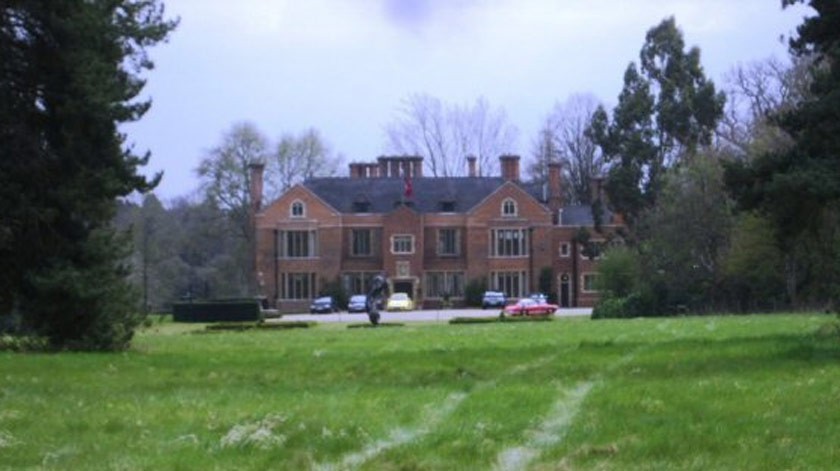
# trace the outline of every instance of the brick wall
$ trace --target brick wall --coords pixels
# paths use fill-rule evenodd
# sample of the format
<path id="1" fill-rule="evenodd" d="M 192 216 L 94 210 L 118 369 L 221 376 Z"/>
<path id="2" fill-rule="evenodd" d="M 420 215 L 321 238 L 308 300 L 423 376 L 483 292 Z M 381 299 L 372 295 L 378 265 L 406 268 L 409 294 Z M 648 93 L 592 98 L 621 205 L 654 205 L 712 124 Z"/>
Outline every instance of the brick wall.
<path id="1" fill-rule="evenodd" d="M 316 272 L 319 288 L 322 281 L 331 281 L 345 272 L 376 272 L 384 270 L 388 274 L 392 290 L 395 286 L 410 287 L 412 296 L 418 304 L 423 302 L 426 271 L 465 271 L 465 285 L 475 279 L 487 279 L 491 271 L 525 271 L 528 277 L 527 291 L 538 291 L 540 272 L 547 267 L 553 271 L 551 291 L 561 301 L 563 276 L 567 275 L 568 305 L 591 306 L 597 301 L 598 293 L 583 291 L 583 275 L 597 272 L 597 262 L 582 257 L 574 239 L 579 228 L 552 225 L 552 213 L 513 182 L 507 182 L 468 213 L 449 214 L 439 213 L 420 214 L 411 207 L 401 206 L 386 214 L 339 214 L 304 186 L 296 186 L 256 216 L 258 277 L 262 293 L 272 301 L 278 297 L 275 281 L 281 272 Z M 318 257 L 303 260 L 275 259 L 275 231 L 279 230 L 314 229 L 318 231 Z M 490 257 L 490 230 L 495 228 L 519 228 L 525 230 L 529 241 L 529 255 L 520 257 Z M 375 235 L 374 252 L 370 257 L 352 257 L 352 231 L 355 227 L 372 229 Z M 458 257 L 440 256 L 437 252 L 438 231 L 442 228 L 457 228 L 460 232 L 460 251 Z M 391 250 L 394 235 L 409 235 L 413 237 L 413 254 L 396 254 Z M 309 299 L 296 302 L 283 300 L 279 308 L 287 312 L 307 310 Z M 295 201 L 303 203 L 306 213 L 301 217 L 293 217 L 289 209 Z M 513 201 L 517 207 L 514 215 L 502 214 L 505 200 Z M 568 256 L 562 256 L 560 248 L 563 243 L 568 247 Z"/>

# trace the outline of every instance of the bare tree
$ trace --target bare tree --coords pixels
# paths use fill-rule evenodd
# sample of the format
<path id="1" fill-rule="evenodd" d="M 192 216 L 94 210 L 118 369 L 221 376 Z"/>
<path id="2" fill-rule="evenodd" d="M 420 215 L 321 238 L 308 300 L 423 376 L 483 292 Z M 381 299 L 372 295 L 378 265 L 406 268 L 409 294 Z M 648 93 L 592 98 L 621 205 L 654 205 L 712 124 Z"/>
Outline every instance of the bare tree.
<path id="1" fill-rule="evenodd" d="M 726 79 L 726 94 L 728 98 L 724 116 L 717 129 L 718 144 L 728 150 L 738 158 L 746 158 L 768 150 L 786 147 L 791 143 L 790 137 L 772 122 L 771 117 L 779 113 L 793 108 L 808 95 L 809 79 L 808 70 L 811 65 L 811 60 L 806 58 L 794 58 L 791 64 L 773 57 L 737 66 L 728 73 Z"/>
<path id="2" fill-rule="evenodd" d="M 562 163 L 565 194 L 566 202 L 586 204 L 591 202 L 590 177 L 603 175 L 605 164 L 598 147 L 587 133 L 593 115 L 599 104 L 594 96 L 586 94 L 576 94 L 569 97 L 565 102 L 556 104 L 545 120 L 532 148 L 532 161 L 528 168 L 531 179 L 544 182 L 547 178 L 547 163 L 558 161 Z"/>
<path id="3" fill-rule="evenodd" d="M 196 171 L 201 180 L 201 186 L 207 201 L 221 209 L 233 225 L 238 230 L 243 242 L 242 249 L 239 254 L 242 258 L 243 273 L 251 289 L 255 289 L 253 258 L 254 230 L 251 219 L 250 171 L 249 166 L 253 163 L 262 163 L 266 161 L 268 144 L 267 140 L 254 124 L 246 122 L 236 123 L 223 137 L 222 141 L 218 146 L 210 150 L 200 163 Z"/>
<path id="4" fill-rule="evenodd" d="M 209 151 L 200 163 L 196 171 L 201 181 L 201 187 L 208 200 L 214 202 L 218 207 L 227 212 L 241 230 L 242 236 L 248 240 L 251 233 L 249 211 L 251 206 L 249 165 L 253 163 L 264 163 L 267 158 L 268 141 L 254 124 L 247 122 L 240 122 L 232 126 L 231 130 L 225 133 L 220 144 Z"/>
<path id="5" fill-rule="evenodd" d="M 477 157 L 480 174 L 488 175 L 498 172 L 497 156 L 512 150 L 518 137 L 517 129 L 508 123 L 505 111 L 501 108 L 493 108 L 485 98 L 481 97 L 471 105 L 449 105 L 437 98 L 424 94 L 413 94 L 403 101 L 395 119 L 385 127 L 387 141 L 386 148 L 390 153 L 418 155 L 422 156 L 429 171 L 433 176 L 457 176 L 466 173 L 466 157 L 471 154 Z"/>
<path id="6" fill-rule="evenodd" d="M 314 128 L 309 128 L 297 136 L 290 134 L 283 135 L 277 145 L 276 150 L 268 159 L 266 179 L 270 200 L 278 196 L 296 184 L 316 176 L 335 176 L 342 159 L 341 155 L 334 155 L 329 145 L 322 137 L 318 130 Z"/>
<path id="7" fill-rule="evenodd" d="M 562 162 L 561 153 L 558 147 L 559 138 L 557 129 L 551 115 L 547 115 L 542 126 L 539 131 L 537 136 L 532 142 L 531 155 L 532 159 L 528 164 L 526 170 L 531 180 L 539 182 L 546 182 L 548 178 L 548 164 L 555 162 Z"/>

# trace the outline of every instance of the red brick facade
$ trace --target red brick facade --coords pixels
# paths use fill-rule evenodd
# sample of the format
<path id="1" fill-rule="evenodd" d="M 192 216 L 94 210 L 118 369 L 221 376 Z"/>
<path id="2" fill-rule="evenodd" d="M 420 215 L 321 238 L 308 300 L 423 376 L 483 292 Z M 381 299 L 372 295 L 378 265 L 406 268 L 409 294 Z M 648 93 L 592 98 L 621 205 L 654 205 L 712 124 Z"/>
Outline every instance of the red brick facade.
<path id="1" fill-rule="evenodd" d="M 297 185 L 255 215 L 257 278 L 262 294 L 282 312 L 302 312 L 327 283 L 338 281 L 349 294 L 366 291 L 366 279 L 383 270 L 388 276 L 391 291 L 407 291 L 419 307 L 439 307 L 447 296 L 454 305 L 462 305 L 465 286 L 473 280 L 485 280 L 489 289 L 499 289 L 514 297 L 538 291 L 541 272 L 551 272 L 551 292 L 561 306 L 592 306 L 598 297 L 591 283 L 598 262 L 583 256 L 575 235 L 586 226 L 595 242 L 601 237 L 593 229 L 587 207 L 575 207 L 574 214 L 588 214 L 589 224 L 564 220 L 563 214 L 559 181 L 553 181 L 540 191 L 519 182 L 518 156 L 502 156 L 504 178 L 468 177 L 448 180 L 422 176 L 417 157 L 381 157 L 379 164 L 351 164 L 351 177 L 328 179 Z M 409 199 L 402 193 L 402 179 L 413 178 L 413 194 Z M 603 230 L 610 233 L 615 227 L 606 223 Z M 559 167 L 549 177 L 559 180 Z"/>

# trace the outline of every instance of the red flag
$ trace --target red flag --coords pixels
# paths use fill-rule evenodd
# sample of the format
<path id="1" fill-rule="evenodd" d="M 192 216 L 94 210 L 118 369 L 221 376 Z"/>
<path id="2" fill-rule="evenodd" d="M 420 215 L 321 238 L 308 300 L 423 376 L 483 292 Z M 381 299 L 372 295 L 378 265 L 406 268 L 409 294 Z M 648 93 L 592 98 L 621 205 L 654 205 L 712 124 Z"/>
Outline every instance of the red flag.
<path id="1" fill-rule="evenodd" d="M 407 198 L 411 198 L 413 195 L 413 188 L 412 183 L 410 178 L 407 174 L 404 178 L 404 196 Z"/>

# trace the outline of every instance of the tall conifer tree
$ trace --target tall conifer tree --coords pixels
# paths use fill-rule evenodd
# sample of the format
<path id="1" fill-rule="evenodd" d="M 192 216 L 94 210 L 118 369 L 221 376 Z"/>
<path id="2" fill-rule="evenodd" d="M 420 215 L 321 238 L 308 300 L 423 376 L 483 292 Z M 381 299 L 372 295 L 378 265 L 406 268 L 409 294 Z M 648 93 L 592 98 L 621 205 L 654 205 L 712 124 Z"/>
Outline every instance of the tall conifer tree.
<path id="1" fill-rule="evenodd" d="M 89 349 L 125 349 L 138 322 L 137 305 L 125 279 L 128 238 L 116 233 L 111 225 L 118 197 L 153 188 L 160 176 L 148 180 L 138 172 L 150 155 L 137 155 L 126 142 L 117 126 L 140 119 L 150 106 L 150 101 L 137 99 L 145 83 L 140 74 L 153 67 L 145 49 L 166 39 L 177 23 L 164 19 L 163 6 L 156 0 L 9 0 L 0 7 L 0 265 L 0 315 L 11 320 L 4 323 L 23 331 L 45 336 L 54 348 Z"/>

